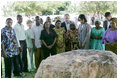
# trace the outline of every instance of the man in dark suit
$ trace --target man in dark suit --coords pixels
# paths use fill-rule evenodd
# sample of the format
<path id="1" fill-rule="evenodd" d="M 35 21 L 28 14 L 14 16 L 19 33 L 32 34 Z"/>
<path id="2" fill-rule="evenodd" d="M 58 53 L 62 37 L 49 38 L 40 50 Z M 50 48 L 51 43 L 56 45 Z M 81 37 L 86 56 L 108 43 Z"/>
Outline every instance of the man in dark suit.
<path id="1" fill-rule="evenodd" d="M 110 12 L 106 12 L 105 15 L 105 19 L 107 19 L 103 22 L 103 26 L 105 29 L 106 30 L 110 28 L 110 24 L 111 14 Z"/>
<path id="2" fill-rule="evenodd" d="M 70 30 L 70 24 L 75 23 L 71 21 L 70 22 L 70 18 L 69 14 L 65 14 L 64 17 L 65 21 L 63 23 L 62 21 L 61 27 L 64 27 L 66 32 L 69 30 Z"/>
<path id="3" fill-rule="evenodd" d="M 65 21 L 63 23 L 62 21 L 61 27 L 65 27 L 64 28 L 66 32 L 66 36 L 68 34 L 68 30 L 70 30 L 70 24 L 75 23 L 71 21 L 70 22 L 70 18 L 69 14 L 65 14 L 64 17 Z M 65 47 L 66 45 L 65 51 L 67 51 L 65 52 L 70 51 L 70 44 L 68 39 L 65 39 Z"/>

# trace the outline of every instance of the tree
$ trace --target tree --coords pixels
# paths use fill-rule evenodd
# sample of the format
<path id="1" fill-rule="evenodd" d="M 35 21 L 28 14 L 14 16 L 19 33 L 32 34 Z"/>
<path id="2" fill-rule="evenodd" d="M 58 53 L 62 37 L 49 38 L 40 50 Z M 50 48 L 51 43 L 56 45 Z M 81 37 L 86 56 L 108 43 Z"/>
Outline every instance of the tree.
<path id="1" fill-rule="evenodd" d="M 66 4 L 64 4 L 68 2 L 56 1 L 17 1 L 15 2 L 8 2 L 8 4 L 3 6 L 2 11 L 3 9 L 4 15 L 5 16 L 16 16 L 17 14 L 21 14 L 25 16 L 29 16 L 42 15 L 47 15 L 60 14 L 60 11 L 62 11 L 66 8 Z"/>
<path id="2" fill-rule="evenodd" d="M 78 12 L 79 13 L 83 13 L 89 15 L 91 13 L 93 13 L 95 16 L 95 14 L 99 17 L 103 15 L 104 15 L 105 12 L 109 11 L 114 14 L 118 13 L 117 12 L 117 1 L 84 1 L 80 2 L 80 7 L 79 5 L 80 8 Z"/>
<path id="3" fill-rule="evenodd" d="M 28 16 L 44 15 L 56 15 L 68 13 L 73 14 L 71 13 L 78 14 L 82 13 L 88 15 L 89 15 L 93 14 L 91 15 L 97 15 L 99 17 L 103 16 L 106 11 L 110 11 L 112 14 L 116 14 L 117 12 L 117 1 L 82 1 L 78 2 L 78 1 L 73 3 L 73 1 L 16 1 L 14 2 L 8 2 L 6 6 L 5 4 L 2 9 L 4 13 L 4 16 L 16 16 L 17 14 L 21 14 L 25 16 L 26 16 L 30 17 Z"/>

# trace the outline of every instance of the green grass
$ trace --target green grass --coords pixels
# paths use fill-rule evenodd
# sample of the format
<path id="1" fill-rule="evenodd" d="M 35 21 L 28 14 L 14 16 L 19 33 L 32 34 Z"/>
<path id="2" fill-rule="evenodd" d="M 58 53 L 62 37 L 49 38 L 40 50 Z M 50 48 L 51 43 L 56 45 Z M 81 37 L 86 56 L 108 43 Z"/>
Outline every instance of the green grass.
<path id="1" fill-rule="evenodd" d="M 20 77 L 12 77 L 15 78 L 34 78 L 36 71 L 35 69 L 34 71 L 26 73 L 24 73 L 24 76 Z"/>
<path id="2" fill-rule="evenodd" d="M 13 76 L 13 75 L 12 73 L 12 78 L 34 78 L 36 72 L 36 68 L 34 71 L 25 73 L 24 74 L 22 77 Z M 5 73 L 4 62 L 4 58 L 3 57 L 1 58 L 2 62 L 2 78 L 5 78 Z M 29 51 L 27 54 L 28 60 L 29 60 Z M 28 67 L 29 65 L 29 61 L 28 62 Z M 28 68 L 29 70 L 29 67 Z"/>

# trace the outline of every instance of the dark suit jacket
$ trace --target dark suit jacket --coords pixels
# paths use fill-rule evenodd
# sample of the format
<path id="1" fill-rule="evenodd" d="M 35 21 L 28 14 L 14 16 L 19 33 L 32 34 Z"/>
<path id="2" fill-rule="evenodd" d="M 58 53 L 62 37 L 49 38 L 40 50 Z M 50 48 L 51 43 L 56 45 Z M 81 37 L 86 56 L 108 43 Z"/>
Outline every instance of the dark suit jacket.
<path id="1" fill-rule="evenodd" d="M 61 27 L 64 27 L 65 31 L 67 32 L 66 24 L 65 21 L 61 23 Z M 75 22 L 72 21 L 68 22 L 71 24 Z"/>
<path id="2" fill-rule="evenodd" d="M 107 28 L 108 23 L 107 22 L 109 21 L 105 20 L 103 23 L 103 28 L 104 26 L 106 32 Z M 110 25 L 109 28 L 111 27 Z"/>

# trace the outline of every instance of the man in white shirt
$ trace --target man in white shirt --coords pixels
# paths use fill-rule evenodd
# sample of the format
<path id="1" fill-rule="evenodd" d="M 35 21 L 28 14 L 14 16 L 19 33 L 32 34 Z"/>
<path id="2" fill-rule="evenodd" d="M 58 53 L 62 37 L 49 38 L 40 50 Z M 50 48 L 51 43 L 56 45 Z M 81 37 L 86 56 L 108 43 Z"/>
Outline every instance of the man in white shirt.
<path id="1" fill-rule="evenodd" d="M 73 24 L 75 22 L 71 21 L 70 22 L 70 18 L 69 14 L 65 14 L 64 17 L 65 21 L 63 23 L 62 21 L 61 27 L 64 27 L 66 32 L 69 30 L 70 30 L 70 24 Z"/>
<path id="2" fill-rule="evenodd" d="M 41 31 L 43 30 L 43 26 L 44 25 L 40 24 L 40 21 L 39 16 L 37 16 L 35 17 L 36 23 L 31 29 L 32 31 L 31 36 L 34 50 L 35 54 L 34 52 L 35 56 L 35 65 L 37 70 L 40 64 L 43 59 L 43 51 L 41 47 L 42 44 L 40 39 Z"/>
<path id="3" fill-rule="evenodd" d="M 110 21 L 107 21 L 107 29 L 109 29 L 110 25 Z"/>
<path id="4" fill-rule="evenodd" d="M 23 19 L 21 15 L 17 15 L 17 22 L 14 27 L 15 32 L 18 40 L 20 43 L 20 47 L 21 45 L 22 52 L 20 52 L 20 54 L 18 56 L 18 60 L 20 64 L 20 69 L 21 67 L 20 71 L 21 69 L 21 73 L 24 72 L 28 72 L 28 66 L 27 55 L 27 51 L 26 38 L 25 34 L 24 25 L 23 26 L 22 21 Z"/>
<path id="5" fill-rule="evenodd" d="M 67 31 L 70 30 L 70 23 L 69 22 L 65 22 L 67 30 Z"/>

